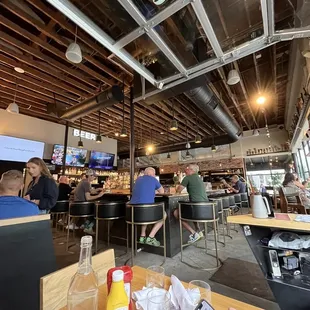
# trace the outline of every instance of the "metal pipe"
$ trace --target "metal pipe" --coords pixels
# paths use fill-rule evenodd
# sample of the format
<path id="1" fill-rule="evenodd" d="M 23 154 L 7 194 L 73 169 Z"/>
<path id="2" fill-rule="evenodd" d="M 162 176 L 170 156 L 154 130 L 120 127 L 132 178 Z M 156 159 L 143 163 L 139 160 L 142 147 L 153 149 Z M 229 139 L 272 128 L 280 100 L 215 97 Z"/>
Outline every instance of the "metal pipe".
<path id="1" fill-rule="evenodd" d="M 84 101 L 69 108 L 65 110 L 60 113 L 60 118 L 69 120 L 73 121 L 93 112 L 95 112 L 107 107 L 111 106 L 114 104 L 123 100 L 124 95 L 120 87 L 115 85 L 110 88 L 93 97 L 89 98 Z"/>
<path id="2" fill-rule="evenodd" d="M 65 175 L 66 156 L 67 154 L 68 136 L 69 126 L 68 121 L 66 121 L 65 129 L 64 146 L 64 152 L 62 160 L 62 175 Z"/>
<path id="3" fill-rule="evenodd" d="M 135 163 L 135 142 L 134 123 L 134 107 L 133 96 L 134 98 L 133 91 L 133 87 L 131 87 L 130 90 L 130 192 L 132 193 L 133 188 L 134 184 Z"/>

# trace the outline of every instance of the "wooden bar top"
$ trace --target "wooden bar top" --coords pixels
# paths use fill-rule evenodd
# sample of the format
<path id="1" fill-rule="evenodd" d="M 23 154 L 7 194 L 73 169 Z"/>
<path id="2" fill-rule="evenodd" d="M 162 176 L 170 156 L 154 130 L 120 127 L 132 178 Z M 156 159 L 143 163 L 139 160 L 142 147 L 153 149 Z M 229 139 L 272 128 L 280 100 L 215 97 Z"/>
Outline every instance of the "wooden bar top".
<path id="1" fill-rule="evenodd" d="M 310 223 L 300 222 L 293 221 L 295 220 L 296 214 L 288 213 L 287 215 L 289 216 L 290 220 L 282 220 L 274 218 L 262 219 L 252 218 L 252 214 L 242 215 L 230 216 L 226 219 L 229 223 L 246 225 L 256 226 L 269 227 L 285 229 L 292 230 L 306 231 L 310 231 Z"/>
<path id="2" fill-rule="evenodd" d="M 215 310 L 228 310 L 229 308 L 233 308 L 236 310 L 264 310 L 248 304 L 247 304 L 225 296 L 212 292 L 212 305 Z M 133 272 L 132 291 L 133 292 L 140 290 L 145 286 L 146 276 L 146 269 L 136 266 L 132 268 Z M 99 297 L 98 310 L 105 310 L 106 308 L 107 292 L 107 288 L 106 284 L 99 287 Z M 168 289 L 170 285 L 170 277 L 166 277 L 165 288 Z M 186 289 L 189 283 L 182 282 Z M 134 301 L 133 303 L 133 310 L 136 309 Z M 61 309 L 63 310 L 67 309 L 66 307 Z"/>

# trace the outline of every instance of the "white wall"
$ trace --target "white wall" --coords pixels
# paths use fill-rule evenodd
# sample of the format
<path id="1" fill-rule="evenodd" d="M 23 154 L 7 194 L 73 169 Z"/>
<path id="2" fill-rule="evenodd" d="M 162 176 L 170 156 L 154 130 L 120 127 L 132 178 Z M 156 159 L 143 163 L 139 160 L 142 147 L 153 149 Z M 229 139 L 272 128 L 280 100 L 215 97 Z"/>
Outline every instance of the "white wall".
<path id="1" fill-rule="evenodd" d="M 0 135 L 4 135 L 45 142 L 44 159 L 51 159 L 54 144 L 64 144 L 65 126 L 51 122 L 42 120 L 24 115 L 20 114 L 16 115 L 9 113 L 5 110 L 0 109 Z M 92 140 L 82 139 L 85 149 L 105 152 L 115 154 L 115 158 L 114 165 L 117 165 L 117 140 L 102 137 L 102 143 L 98 144 Z M 73 128 L 69 127 L 68 146 L 77 147 L 79 137 L 73 136 Z"/>

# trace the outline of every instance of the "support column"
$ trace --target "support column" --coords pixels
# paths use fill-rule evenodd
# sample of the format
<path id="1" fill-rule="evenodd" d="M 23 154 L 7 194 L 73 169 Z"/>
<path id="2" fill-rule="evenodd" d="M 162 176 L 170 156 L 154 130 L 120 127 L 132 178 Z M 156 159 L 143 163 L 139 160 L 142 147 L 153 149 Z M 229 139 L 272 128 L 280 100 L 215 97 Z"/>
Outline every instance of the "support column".
<path id="1" fill-rule="evenodd" d="M 67 151 L 68 139 L 68 134 L 69 128 L 68 121 L 66 121 L 65 129 L 64 146 L 64 154 L 62 162 L 62 175 L 65 175 L 65 168 Z"/>
<path id="2" fill-rule="evenodd" d="M 131 87 L 130 90 L 130 190 L 132 193 L 134 183 L 135 165 L 135 143 L 134 124 L 134 112 L 133 91 L 133 87 Z"/>

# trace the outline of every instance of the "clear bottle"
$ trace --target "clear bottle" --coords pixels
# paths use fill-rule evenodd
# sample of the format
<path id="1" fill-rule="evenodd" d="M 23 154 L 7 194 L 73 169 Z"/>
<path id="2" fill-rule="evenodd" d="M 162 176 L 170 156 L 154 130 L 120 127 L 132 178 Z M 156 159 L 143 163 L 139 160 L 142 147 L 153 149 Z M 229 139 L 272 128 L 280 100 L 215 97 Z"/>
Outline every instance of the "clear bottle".
<path id="1" fill-rule="evenodd" d="M 92 236 L 85 236 L 81 238 L 81 246 L 78 268 L 77 272 L 72 279 L 68 292 L 67 299 L 67 310 L 98 310 L 98 284 L 96 275 L 92 267 L 92 263 L 91 259 L 92 255 Z"/>

